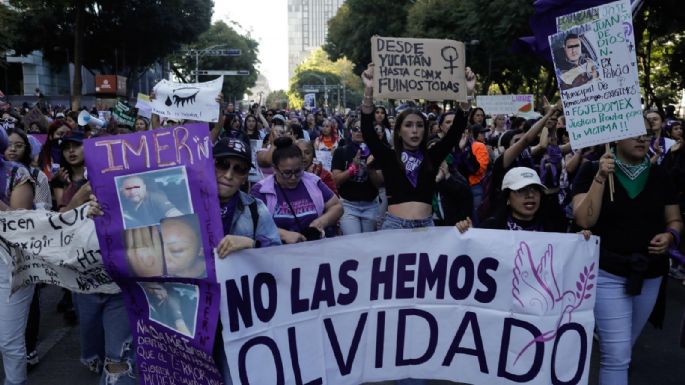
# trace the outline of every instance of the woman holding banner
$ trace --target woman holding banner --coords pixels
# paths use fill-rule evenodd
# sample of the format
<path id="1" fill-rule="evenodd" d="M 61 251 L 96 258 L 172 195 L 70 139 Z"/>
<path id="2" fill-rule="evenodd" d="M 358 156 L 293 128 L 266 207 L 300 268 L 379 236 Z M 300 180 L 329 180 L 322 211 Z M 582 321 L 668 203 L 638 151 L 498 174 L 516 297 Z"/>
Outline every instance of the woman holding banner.
<path id="1" fill-rule="evenodd" d="M 248 174 L 251 167 L 251 152 L 248 142 L 237 138 L 223 138 L 214 146 L 213 153 L 215 161 L 215 173 L 220 204 L 224 235 L 217 248 L 217 252 L 220 258 L 224 258 L 233 252 L 248 248 L 259 247 L 266 247 L 281 244 L 278 230 L 269 212 L 263 202 L 241 191 L 240 187 L 247 181 Z M 221 327 L 219 327 L 215 344 L 215 359 L 222 374 L 226 385 L 232 384 L 221 335 Z M 217 264 L 223 263 L 217 260 Z"/>
<path id="2" fill-rule="evenodd" d="M 650 135 L 641 136 L 617 141 L 614 152 L 604 154 L 599 161 L 585 163 L 580 170 L 573 187 L 573 208 L 576 223 L 583 228 L 590 229 L 602 238 L 600 254 L 595 311 L 596 326 L 600 341 L 600 361 L 599 382 L 604 385 L 627 384 L 632 348 L 648 319 L 660 326 L 665 310 L 663 277 L 668 273 L 668 255 L 670 250 L 678 246 L 683 226 L 676 190 L 664 169 L 653 164 L 647 154 L 650 143 Z M 616 181 L 612 199 L 608 186 L 611 177 Z M 645 119 L 646 126 L 649 131 L 649 122 Z"/>
<path id="3" fill-rule="evenodd" d="M 435 191 L 436 178 L 440 165 L 461 137 L 466 127 L 466 116 L 462 113 L 457 113 L 450 129 L 443 139 L 431 148 L 427 148 L 429 134 L 426 118 L 419 109 L 407 108 L 397 116 L 393 136 L 394 150 L 385 146 L 374 131 L 373 76 L 373 67 L 372 63 L 362 75 L 362 80 L 365 86 L 365 92 L 362 105 L 361 126 L 364 141 L 368 146 L 378 166 L 382 171 L 389 200 L 387 212 L 381 228 L 386 229 L 412 228 L 433 226 L 432 211 L 432 198 Z M 475 86 L 475 76 L 468 67 L 466 71 L 467 87 L 470 93 Z"/>
<path id="4" fill-rule="evenodd" d="M 26 362 L 25 330 L 34 289 L 33 285 L 22 288 L 10 296 L 10 288 L 11 267 L 4 262 L 4 258 L 0 258 L 0 349 L 4 368 L 5 384 L 25 384 L 27 379 Z M 24 167 L 16 167 L 18 164 L 6 160 L 0 155 L 0 211 L 27 209 L 33 209 L 34 184 L 28 170 Z M 0 149 L 0 153 L 5 153 L 4 142 Z M 11 258 L 8 254 L 4 257 Z"/>

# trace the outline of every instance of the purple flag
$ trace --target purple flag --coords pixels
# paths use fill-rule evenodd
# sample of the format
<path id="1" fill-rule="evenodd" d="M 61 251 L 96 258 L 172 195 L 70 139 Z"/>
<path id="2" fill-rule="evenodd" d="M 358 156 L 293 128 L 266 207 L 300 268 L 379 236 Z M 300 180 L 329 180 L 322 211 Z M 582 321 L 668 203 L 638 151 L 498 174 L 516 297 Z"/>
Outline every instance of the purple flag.
<path id="1" fill-rule="evenodd" d="M 165 384 L 164 379 L 173 378 L 178 383 L 219 384 L 223 381 L 212 358 L 213 346 L 219 314 L 220 293 L 216 278 L 213 250 L 223 236 L 208 126 L 204 123 L 166 128 L 133 134 L 95 138 L 85 141 L 85 159 L 92 188 L 104 211 L 104 215 L 95 219 L 104 264 L 112 277 L 122 289 L 127 306 L 136 352 L 139 384 Z"/>
<path id="2" fill-rule="evenodd" d="M 512 51 L 522 53 L 529 50 L 547 61 L 552 62 L 552 58 L 548 41 L 548 36 L 557 32 L 556 27 L 556 18 L 558 17 L 585 9 L 609 3 L 616 0 L 536 0 L 533 5 L 535 9 L 535 14 L 529 18 L 529 24 L 535 36 L 521 37 L 514 42 L 512 46 Z M 633 9 L 633 15 L 638 10 L 643 0 L 631 0 L 631 4 Z"/>

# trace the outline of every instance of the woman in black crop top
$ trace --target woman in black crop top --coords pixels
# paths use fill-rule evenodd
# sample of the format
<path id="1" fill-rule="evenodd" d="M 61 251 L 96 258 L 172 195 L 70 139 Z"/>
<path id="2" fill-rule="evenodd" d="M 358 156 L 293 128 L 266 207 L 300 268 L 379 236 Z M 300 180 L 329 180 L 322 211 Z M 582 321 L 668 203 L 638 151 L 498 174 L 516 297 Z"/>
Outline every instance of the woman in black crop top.
<path id="1" fill-rule="evenodd" d="M 440 142 L 428 149 L 427 144 L 429 133 L 426 118 L 419 109 L 408 109 L 397 115 L 393 137 L 394 150 L 384 146 L 374 131 L 373 100 L 373 64 L 361 75 L 365 86 L 365 94 L 362 106 L 361 124 L 363 137 L 370 149 L 378 168 L 383 172 L 389 203 L 388 210 L 381 229 L 411 228 L 433 226 L 431 202 L 435 188 L 435 179 L 441 163 L 461 137 L 466 125 L 466 116 L 462 113 L 457 114 L 449 131 Z M 475 74 L 466 68 L 467 87 L 470 93 L 475 85 Z"/>

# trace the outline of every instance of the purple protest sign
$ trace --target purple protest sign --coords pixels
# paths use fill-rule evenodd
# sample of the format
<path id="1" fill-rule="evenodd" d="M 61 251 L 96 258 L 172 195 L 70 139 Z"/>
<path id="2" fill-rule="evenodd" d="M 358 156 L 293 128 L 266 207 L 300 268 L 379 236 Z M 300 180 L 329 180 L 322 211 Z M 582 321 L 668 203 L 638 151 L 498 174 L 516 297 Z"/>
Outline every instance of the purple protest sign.
<path id="1" fill-rule="evenodd" d="M 127 306 L 136 351 L 139 384 L 158 384 L 173 378 L 176 383 L 222 384 L 221 377 L 212 358 L 213 345 L 218 319 L 220 295 L 214 263 L 214 248 L 223 236 L 208 126 L 204 124 L 191 124 L 132 134 L 97 138 L 85 141 L 85 161 L 92 188 L 105 214 L 95 219 L 96 227 L 104 264 L 112 277 L 122 289 Z"/>

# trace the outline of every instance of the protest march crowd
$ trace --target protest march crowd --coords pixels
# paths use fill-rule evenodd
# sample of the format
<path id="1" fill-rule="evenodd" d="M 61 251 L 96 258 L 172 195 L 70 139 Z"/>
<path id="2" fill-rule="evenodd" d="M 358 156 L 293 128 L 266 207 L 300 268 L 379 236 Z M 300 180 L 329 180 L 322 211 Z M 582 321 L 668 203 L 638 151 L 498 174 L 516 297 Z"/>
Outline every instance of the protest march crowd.
<path id="1" fill-rule="evenodd" d="M 572 150 L 562 101 L 553 104 L 541 99 L 538 119 L 491 113 L 471 103 L 413 103 L 385 106 L 374 100 L 374 69 L 372 64 L 362 75 L 365 92 L 360 109 L 334 113 L 325 109 L 275 110 L 255 103 L 244 112 L 218 94 L 219 120 L 209 125 L 223 236 L 216 246 L 217 263 L 239 250 L 270 247 L 387 230 L 445 226 L 456 227 L 455 236 L 472 228 L 559 233 L 580 233 L 588 240 L 592 234 L 602 238 L 594 313 L 600 354 L 600 384 L 627 384 L 632 347 L 648 320 L 658 326 L 663 320 L 665 287 L 669 275 L 685 284 L 685 263 L 680 242 L 685 188 L 685 153 L 682 121 L 674 115 L 674 109 L 644 111 L 645 134 L 616 141 L 610 146 L 598 145 Z M 106 125 L 94 115 L 86 125 L 79 125 L 79 112 L 39 102 L 36 106 L 4 106 L 0 132 L 0 210 L 41 210 L 67 212 L 87 204 L 90 217 L 102 216 L 103 208 L 85 170 L 84 140 L 109 137 L 193 123 L 152 115 L 149 119 L 139 114 L 132 125 L 112 118 Z M 199 225 L 186 217 L 187 207 L 172 195 L 172 188 L 157 189 L 153 180 L 131 175 L 121 180 L 122 212 L 129 266 L 136 276 L 206 277 L 209 269 L 197 256 L 201 247 L 197 237 L 190 236 Z M 138 383 L 133 343 L 122 294 L 72 293 L 65 290 L 59 309 L 81 326 L 81 363 L 102 376 L 102 384 Z M 10 295 L 11 264 L 0 263 L 0 344 L 6 384 L 26 384 L 28 367 L 39 364 L 36 350 L 40 316 L 38 309 L 41 285 L 29 285 Z M 195 321 L 184 318 L 185 299 L 169 287 L 151 282 L 143 288 L 150 301 L 150 317 L 185 335 L 192 335 Z M 213 355 L 226 384 L 235 383 L 218 333 Z M 477 76 L 467 68 L 465 74 L 468 95 L 473 95 Z M 424 379 L 400 379 L 396 384 L 426 384 Z M 36 110 L 44 117 L 29 124 L 25 117 Z M 164 218 L 159 233 L 148 229 L 159 218 Z M 577 36 L 568 39 L 571 52 L 579 46 Z M 155 259 L 150 251 L 164 253 L 165 260 Z"/>

